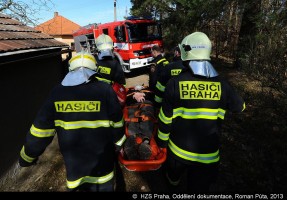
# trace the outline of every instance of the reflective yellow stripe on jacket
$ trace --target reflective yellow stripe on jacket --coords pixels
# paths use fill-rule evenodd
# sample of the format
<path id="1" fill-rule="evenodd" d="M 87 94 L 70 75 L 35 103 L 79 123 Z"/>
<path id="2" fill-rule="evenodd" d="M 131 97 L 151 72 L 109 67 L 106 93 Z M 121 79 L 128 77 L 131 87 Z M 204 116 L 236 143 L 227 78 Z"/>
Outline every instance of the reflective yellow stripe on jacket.
<path id="1" fill-rule="evenodd" d="M 170 133 L 164 133 L 158 129 L 158 137 L 162 140 L 167 141 L 169 138 Z"/>
<path id="2" fill-rule="evenodd" d="M 123 127 L 124 123 L 124 116 L 121 121 L 117 122 L 110 121 L 110 125 L 115 128 L 118 128 Z"/>
<path id="3" fill-rule="evenodd" d="M 124 124 L 124 119 L 120 120 L 122 121 L 116 122 L 115 122 L 107 120 L 86 121 L 78 121 L 68 122 L 60 120 L 55 120 L 55 126 L 58 126 L 63 128 L 66 130 L 74 129 L 87 128 L 94 128 L 105 127 L 109 127 L 111 126 L 115 128 L 119 128 L 123 126 Z"/>
<path id="4" fill-rule="evenodd" d="M 164 92 L 165 90 L 165 86 L 164 86 L 158 81 L 157 80 L 156 87 L 159 91 Z"/>
<path id="5" fill-rule="evenodd" d="M 184 118 L 185 119 L 202 119 L 217 120 L 218 118 L 223 119 L 225 119 L 224 118 L 226 111 L 220 108 L 216 109 L 204 108 L 200 108 L 190 109 L 181 107 L 179 108 L 173 109 L 173 115 L 174 116 L 170 117 L 165 116 L 162 110 L 162 108 L 160 109 L 159 118 L 163 123 L 167 124 L 171 123 L 173 118 L 180 117 Z"/>
<path id="6" fill-rule="evenodd" d="M 122 146 L 122 145 L 126 139 L 126 135 L 124 134 L 122 138 L 114 144 L 117 144 L 115 145 L 121 146 Z"/>
<path id="7" fill-rule="evenodd" d="M 75 188 L 83 184 L 84 183 L 101 184 L 105 183 L 112 179 L 114 177 L 114 173 L 112 170 L 112 172 L 104 176 L 100 177 L 96 177 L 86 176 L 74 181 L 68 181 L 67 179 L 67 187 L 71 189 Z"/>
<path id="8" fill-rule="evenodd" d="M 162 59 L 158 61 L 157 62 L 158 65 L 160 63 L 167 60 L 164 58 Z"/>
<path id="9" fill-rule="evenodd" d="M 158 64 L 162 62 L 163 62 L 163 64 L 164 66 L 170 63 L 164 58 L 160 60 L 156 63 Z"/>
<path id="10" fill-rule="evenodd" d="M 180 117 L 187 119 L 206 119 L 215 120 L 219 118 L 224 119 L 224 116 L 226 111 L 220 108 L 216 109 L 203 108 L 189 109 L 181 107 L 180 108 L 174 109 L 173 112 L 173 118 Z"/>
<path id="11" fill-rule="evenodd" d="M 162 103 L 162 100 L 164 100 L 160 97 L 156 95 L 155 94 L 154 100 L 158 103 Z"/>
<path id="12" fill-rule="evenodd" d="M 51 137 L 55 135 L 55 129 L 42 129 L 36 128 L 33 124 L 30 129 L 30 133 L 35 136 L 38 137 Z"/>
<path id="13" fill-rule="evenodd" d="M 170 124 L 172 121 L 172 117 L 169 117 L 165 116 L 165 115 L 162 110 L 162 106 L 159 113 L 159 118 L 162 122 L 166 124 Z"/>
<path id="14" fill-rule="evenodd" d="M 202 163 L 211 163 L 218 162 L 220 158 L 219 154 L 219 150 L 213 153 L 204 154 L 194 153 L 184 150 L 175 145 L 170 139 L 168 145 L 172 152 L 177 155 L 177 156 L 182 158 L 186 160 L 194 161 Z"/>
<path id="15" fill-rule="evenodd" d="M 110 84 L 112 83 L 112 81 L 104 78 L 96 77 L 99 81 L 102 81 L 107 83 Z"/>

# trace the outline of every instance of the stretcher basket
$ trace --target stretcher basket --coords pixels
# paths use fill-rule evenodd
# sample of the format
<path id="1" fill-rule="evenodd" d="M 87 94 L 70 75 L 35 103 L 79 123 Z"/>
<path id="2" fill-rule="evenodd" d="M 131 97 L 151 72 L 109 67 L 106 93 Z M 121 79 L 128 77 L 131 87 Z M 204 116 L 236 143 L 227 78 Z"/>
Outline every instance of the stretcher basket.
<path id="1" fill-rule="evenodd" d="M 147 171 L 156 170 L 160 168 L 162 164 L 166 159 L 166 148 L 163 148 L 161 154 L 162 152 L 162 155 L 160 159 L 152 160 L 135 160 L 133 161 L 125 160 L 122 154 L 119 154 L 118 158 L 120 162 L 121 163 L 123 164 L 125 168 L 129 171 Z"/>
<path id="2" fill-rule="evenodd" d="M 154 159 L 146 160 L 126 160 L 124 157 L 123 153 L 118 154 L 118 158 L 119 162 L 123 164 L 125 168 L 129 171 L 147 171 L 156 170 L 160 168 L 162 164 L 166 159 L 166 152 L 167 152 L 166 148 L 162 148 L 161 150 L 159 147 L 159 151 L 157 155 Z M 156 143 L 154 137 L 157 133 L 157 129 L 158 125 L 157 122 L 155 122 L 153 132 L 150 143 L 154 145 L 156 145 Z M 127 117 L 128 117 L 127 113 L 129 106 L 125 106 L 123 110 L 124 114 L 125 121 L 128 121 Z M 125 131 L 127 138 L 129 135 L 127 125 L 127 123 L 125 123 Z"/>

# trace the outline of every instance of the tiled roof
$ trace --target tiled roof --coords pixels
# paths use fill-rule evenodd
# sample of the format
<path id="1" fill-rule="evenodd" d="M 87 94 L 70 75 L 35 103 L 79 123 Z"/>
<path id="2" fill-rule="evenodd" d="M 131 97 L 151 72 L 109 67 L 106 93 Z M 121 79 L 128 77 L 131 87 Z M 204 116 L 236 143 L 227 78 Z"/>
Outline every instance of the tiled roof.
<path id="1" fill-rule="evenodd" d="M 24 50 L 43 48 L 58 47 L 68 47 L 68 44 L 55 40 L 54 38 L 46 34 L 25 25 L 20 22 L 0 13 L 0 53 L 15 51 Z"/>
<path id="2" fill-rule="evenodd" d="M 74 31 L 78 30 L 80 27 L 81 26 L 77 24 L 60 15 L 59 16 L 57 12 L 55 12 L 55 17 L 50 20 L 43 23 L 35 27 L 36 30 L 39 30 L 47 34 L 55 36 L 64 35 L 72 35 Z"/>

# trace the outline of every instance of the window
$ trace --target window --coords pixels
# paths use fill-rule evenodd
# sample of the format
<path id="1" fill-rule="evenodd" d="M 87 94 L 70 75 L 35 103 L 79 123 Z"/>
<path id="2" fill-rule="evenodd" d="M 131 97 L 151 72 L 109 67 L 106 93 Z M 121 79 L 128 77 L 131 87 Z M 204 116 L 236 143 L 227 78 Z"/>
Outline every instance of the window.
<path id="1" fill-rule="evenodd" d="M 154 23 L 131 23 L 127 22 L 126 24 L 130 42 L 132 43 L 141 42 L 153 41 L 160 40 L 162 39 L 161 30 L 160 26 L 158 24 Z"/>
<path id="2" fill-rule="evenodd" d="M 107 35 L 109 35 L 108 28 L 107 29 L 103 29 L 103 33 Z"/>

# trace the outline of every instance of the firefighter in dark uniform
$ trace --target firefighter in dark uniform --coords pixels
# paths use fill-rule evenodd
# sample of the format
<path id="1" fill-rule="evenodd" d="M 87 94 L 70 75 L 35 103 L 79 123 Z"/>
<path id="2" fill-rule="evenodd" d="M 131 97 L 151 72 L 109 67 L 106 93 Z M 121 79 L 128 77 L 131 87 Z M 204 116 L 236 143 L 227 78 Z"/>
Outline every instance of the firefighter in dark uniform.
<path id="1" fill-rule="evenodd" d="M 78 190 L 91 191 L 113 191 L 115 152 L 115 150 L 120 150 L 125 139 L 123 115 L 121 108 L 116 95 L 111 86 L 103 82 L 99 81 L 95 78 L 96 65 L 96 61 L 92 54 L 81 52 L 74 55 L 69 62 L 69 72 L 65 77 L 61 84 L 55 87 L 42 107 L 39 111 L 26 137 L 26 141 L 20 153 L 19 164 L 23 167 L 27 167 L 33 165 L 51 142 L 57 133 L 59 145 L 65 162 L 67 179 L 67 187 L 68 191 Z"/>
<path id="2" fill-rule="evenodd" d="M 166 164 L 167 168 L 167 178 L 170 184 L 174 186 L 179 184 L 182 173 L 187 169 L 187 187 L 188 191 L 203 192 L 208 192 L 210 186 L 216 179 L 220 157 L 219 152 L 218 135 L 220 131 L 220 123 L 224 118 L 227 110 L 234 112 L 242 112 L 245 108 L 245 104 L 243 100 L 235 90 L 221 77 L 217 73 L 210 62 L 211 43 L 208 37 L 204 33 L 196 32 L 185 37 L 180 45 L 181 57 L 186 68 L 181 74 L 169 80 L 166 86 L 163 100 L 159 115 L 158 144 L 161 147 L 168 147 L 168 152 Z"/>
<path id="3" fill-rule="evenodd" d="M 97 78 L 101 81 L 107 82 L 107 83 L 111 84 L 114 82 L 118 83 L 125 86 L 126 82 L 123 70 L 119 62 L 115 57 L 113 50 L 113 41 L 110 36 L 103 34 L 96 38 L 96 48 L 98 53 L 95 57 L 97 62 L 98 67 L 97 70 Z"/>
<path id="4" fill-rule="evenodd" d="M 157 105 L 157 107 L 160 107 L 165 89 L 165 86 L 169 79 L 170 79 L 174 76 L 179 75 L 184 68 L 179 47 L 177 46 L 174 51 L 174 56 L 173 61 L 165 66 L 162 71 L 156 84 L 155 95 L 155 101 Z"/>
<path id="5" fill-rule="evenodd" d="M 161 49 L 162 48 L 157 45 L 156 45 L 151 48 L 152 55 L 154 58 L 152 62 L 151 69 L 149 75 L 149 89 L 154 92 L 156 87 L 156 84 L 158 80 L 160 74 L 164 66 L 166 66 L 169 62 L 162 56 Z"/>

